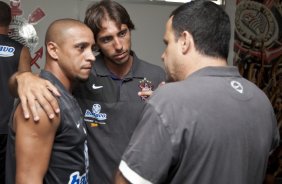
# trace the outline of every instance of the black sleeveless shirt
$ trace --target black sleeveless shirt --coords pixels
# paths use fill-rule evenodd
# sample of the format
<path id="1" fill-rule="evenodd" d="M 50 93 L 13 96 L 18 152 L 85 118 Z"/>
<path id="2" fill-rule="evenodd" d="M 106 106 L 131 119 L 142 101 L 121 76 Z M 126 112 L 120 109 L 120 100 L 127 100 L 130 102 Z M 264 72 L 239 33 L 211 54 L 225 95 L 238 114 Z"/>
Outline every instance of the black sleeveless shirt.
<path id="1" fill-rule="evenodd" d="M 82 113 L 76 99 L 69 93 L 55 76 L 49 72 L 45 71 L 41 71 L 40 76 L 52 82 L 56 86 L 59 91 L 61 95 L 58 99 L 59 104 L 61 112 L 61 121 L 56 134 L 49 164 L 48 170 L 44 178 L 44 184 L 56 184 L 71 183 L 87 184 L 88 163 L 88 151 L 86 139 L 86 134 L 85 125 L 82 118 Z M 6 165 L 7 172 L 6 179 L 6 183 L 9 184 L 9 183 L 14 184 L 15 174 L 15 157 L 11 156 L 15 154 L 14 145 L 15 135 L 11 127 L 12 127 L 10 122 L 8 141 L 7 156 Z"/>
<path id="2" fill-rule="evenodd" d="M 16 41 L 10 38 L 9 37 L 8 35 L 4 35 L 0 34 L 0 81 L 1 79 L 0 86 L 0 134 L 7 134 L 8 132 L 8 124 L 10 115 L 12 111 L 13 107 L 14 98 L 9 94 L 8 83 L 9 78 L 18 70 L 18 68 L 20 57 L 21 51 L 23 47 L 23 45 Z"/>

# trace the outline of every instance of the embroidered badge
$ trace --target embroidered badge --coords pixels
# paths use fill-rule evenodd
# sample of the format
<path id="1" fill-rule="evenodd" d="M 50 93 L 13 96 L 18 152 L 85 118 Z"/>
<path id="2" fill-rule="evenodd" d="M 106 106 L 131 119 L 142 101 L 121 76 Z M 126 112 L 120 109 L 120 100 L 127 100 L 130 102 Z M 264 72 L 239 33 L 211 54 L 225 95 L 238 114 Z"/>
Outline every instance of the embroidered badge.
<path id="1" fill-rule="evenodd" d="M 143 91 L 149 91 L 153 90 L 153 86 L 152 82 L 148 80 L 145 78 L 143 80 L 139 81 L 139 86 L 142 92 Z M 149 96 L 145 95 L 141 96 L 141 99 L 145 101 Z"/>

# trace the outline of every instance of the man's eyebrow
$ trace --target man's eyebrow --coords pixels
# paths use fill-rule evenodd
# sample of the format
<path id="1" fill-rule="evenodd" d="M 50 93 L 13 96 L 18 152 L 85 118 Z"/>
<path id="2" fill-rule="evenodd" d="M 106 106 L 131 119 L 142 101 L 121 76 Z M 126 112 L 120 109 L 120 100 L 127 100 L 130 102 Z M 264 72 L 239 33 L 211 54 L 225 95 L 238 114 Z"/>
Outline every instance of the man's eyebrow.
<path id="1" fill-rule="evenodd" d="M 108 35 L 104 35 L 106 36 L 102 36 L 98 38 L 100 40 L 105 39 L 109 39 L 113 37 L 114 36 Z"/>
<path id="2" fill-rule="evenodd" d="M 128 31 L 128 28 L 124 28 L 119 31 L 120 32 Z"/>
<path id="3" fill-rule="evenodd" d="M 87 45 L 90 43 L 86 42 L 79 42 L 74 44 L 76 45 L 74 46 L 79 46 L 84 45 L 82 46 Z"/>

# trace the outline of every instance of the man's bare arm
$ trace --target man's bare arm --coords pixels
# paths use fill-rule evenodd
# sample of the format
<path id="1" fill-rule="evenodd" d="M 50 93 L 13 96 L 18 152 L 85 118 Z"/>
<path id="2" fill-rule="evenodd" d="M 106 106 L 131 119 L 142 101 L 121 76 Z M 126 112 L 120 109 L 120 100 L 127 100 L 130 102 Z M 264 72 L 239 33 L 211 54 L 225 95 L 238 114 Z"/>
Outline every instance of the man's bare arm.
<path id="1" fill-rule="evenodd" d="M 60 95 L 58 91 L 49 81 L 42 79 L 31 73 L 31 57 L 28 48 L 24 47 L 22 50 L 20 58 L 18 71 L 10 78 L 9 83 L 9 87 L 11 94 L 20 98 L 25 119 L 30 117 L 30 113 L 27 108 L 29 107 L 34 120 L 38 122 L 39 118 L 38 113 L 35 107 L 35 98 L 40 103 L 45 111 L 51 119 L 55 116 L 55 113 L 59 113 L 59 109 L 58 104 L 56 98 L 51 94 Z"/>
<path id="2" fill-rule="evenodd" d="M 13 128 L 16 134 L 15 142 L 16 168 L 16 184 L 23 184 L 27 183 L 34 184 L 42 184 L 44 176 L 48 168 L 50 158 L 55 135 L 60 122 L 59 114 L 51 120 L 49 119 L 43 109 L 37 103 L 37 110 L 40 117 L 40 121 L 36 122 L 32 119 L 26 119 L 23 117 L 21 105 L 18 105 L 17 109 L 16 109 L 13 121 Z"/>
<path id="3" fill-rule="evenodd" d="M 130 184 L 127 179 L 123 176 L 121 172 L 118 170 L 115 175 L 114 182 L 114 184 Z"/>
<path id="4" fill-rule="evenodd" d="M 13 89 L 17 89 L 17 85 L 16 78 L 17 75 L 23 72 L 31 72 L 31 63 L 32 59 L 28 48 L 27 47 L 23 47 L 21 52 L 20 59 L 17 72 L 14 74 L 12 76 L 9 80 L 9 89 L 12 95 L 17 96 L 17 92 Z"/>

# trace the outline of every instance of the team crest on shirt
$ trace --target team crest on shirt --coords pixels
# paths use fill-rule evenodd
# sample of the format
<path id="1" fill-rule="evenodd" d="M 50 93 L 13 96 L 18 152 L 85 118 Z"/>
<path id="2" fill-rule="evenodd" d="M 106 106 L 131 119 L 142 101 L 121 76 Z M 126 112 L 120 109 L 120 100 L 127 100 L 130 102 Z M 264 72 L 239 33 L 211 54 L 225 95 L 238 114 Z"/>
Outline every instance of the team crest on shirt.
<path id="1" fill-rule="evenodd" d="M 139 87 L 141 90 L 142 91 L 149 91 L 153 90 L 153 86 L 152 82 L 148 80 L 145 78 L 143 80 L 139 81 Z M 143 101 L 144 101 L 150 96 L 140 96 Z"/>
<path id="2" fill-rule="evenodd" d="M 92 110 L 87 109 L 84 116 L 84 120 L 87 122 L 90 122 L 92 127 L 96 127 L 103 124 L 107 124 L 105 122 L 106 119 L 107 121 L 107 115 L 106 113 L 102 113 L 101 110 L 101 105 L 99 104 L 93 104 L 92 109 Z"/>

